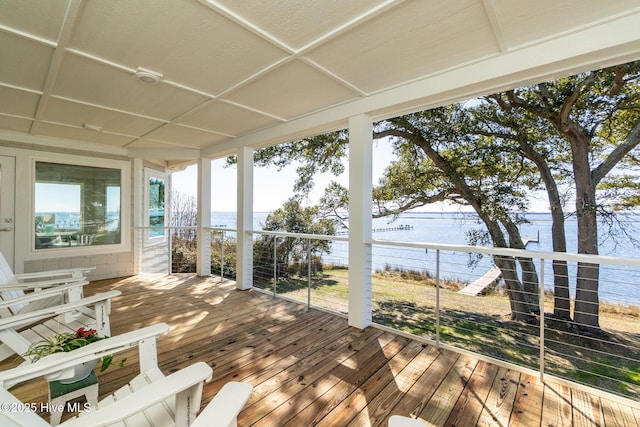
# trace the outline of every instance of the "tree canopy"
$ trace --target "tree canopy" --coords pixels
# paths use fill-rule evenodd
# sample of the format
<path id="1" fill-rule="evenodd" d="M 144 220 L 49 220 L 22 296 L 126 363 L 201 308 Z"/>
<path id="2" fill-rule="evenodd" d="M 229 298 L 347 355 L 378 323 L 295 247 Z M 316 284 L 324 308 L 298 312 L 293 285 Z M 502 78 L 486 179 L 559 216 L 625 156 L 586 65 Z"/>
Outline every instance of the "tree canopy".
<path id="1" fill-rule="evenodd" d="M 482 220 L 486 231 L 472 237 L 472 243 L 489 240 L 496 247 L 524 248 L 518 227 L 529 207 L 532 192 L 543 191 L 547 196 L 552 217 L 553 251 L 566 252 L 565 217 L 575 215 L 578 226 L 578 253 L 598 254 L 598 217 L 613 217 L 618 210 L 638 208 L 640 180 L 637 172 L 640 138 L 640 62 L 632 62 L 485 96 L 480 98 L 381 121 L 374 125 L 374 137 L 381 143 L 392 144 L 397 158 L 392 161 L 374 189 L 374 216 L 394 215 L 439 201 L 471 206 Z M 339 131 L 256 151 L 255 161 L 259 165 L 274 165 L 281 167 L 297 161 L 299 178 L 293 189 L 301 196 L 313 188 L 313 177 L 316 172 L 342 173 L 348 152 L 348 131 Z M 562 320 L 573 321 L 583 330 L 598 331 L 598 294 L 599 274 L 597 266 L 587 263 L 578 264 L 574 315 L 571 317 L 568 272 L 566 263 L 554 262 L 555 303 L 554 315 Z M 537 312 L 537 273 L 530 259 L 493 259 L 503 272 L 512 305 L 512 318 L 526 320 Z M 342 216 L 348 204 L 347 190 L 332 182 L 321 202 L 323 212 Z M 522 277 L 516 275 L 515 261 L 521 265 Z"/>
<path id="2" fill-rule="evenodd" d="M 309 257 L 313 258 L 323 253 L 329 253 L 331 245 L 329 241 L 296 237 L 279 237 L 263 235 L 254 243 L 254 261 L 257 266 L 270 266 L 277 265 L 281 274 L 286 273 L 290 269 L 301 263 L 309 262 Z M 283 206 L 268 215 L 263 226 L 264 231 L 273 231 L 302 234 L 334 235 L 336 231 L 334 219 L 322 215 L 318 207 L 304 207 L 297 199 L 289 199 Z"/>

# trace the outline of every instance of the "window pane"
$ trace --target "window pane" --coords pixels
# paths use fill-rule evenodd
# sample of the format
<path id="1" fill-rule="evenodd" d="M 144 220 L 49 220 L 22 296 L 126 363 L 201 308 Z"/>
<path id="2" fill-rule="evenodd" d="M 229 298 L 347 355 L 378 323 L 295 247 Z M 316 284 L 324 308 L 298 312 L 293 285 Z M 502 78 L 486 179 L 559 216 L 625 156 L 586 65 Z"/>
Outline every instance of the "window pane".
<path id="1" fill-rule="evenodd" d="M 149 227 L 165 227 L 165 183 L 163 179 L 154 177 L 149 177 Z M 164 228 L 149 229 L 149 237 L 163 236 L 165 232 Z"/>
<path id="2" fill-rule="evenodd" d="M 42 249 L 109 244 L 118 244 L 121 240 L 121 208 L 120 204 L 121 174 L 120 169 L 104 168 L 41 162 L 36 162 L 35 205 L 35 249 Z"/>

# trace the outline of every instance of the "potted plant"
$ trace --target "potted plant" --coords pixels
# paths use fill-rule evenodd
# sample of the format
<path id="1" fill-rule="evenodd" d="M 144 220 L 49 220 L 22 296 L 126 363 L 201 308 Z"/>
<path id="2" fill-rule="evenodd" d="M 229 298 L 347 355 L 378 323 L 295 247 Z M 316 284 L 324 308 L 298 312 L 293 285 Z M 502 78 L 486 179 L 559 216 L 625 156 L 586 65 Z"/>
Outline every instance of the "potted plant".
<path id="1" fill-rule="evenodd" d="M 93 342 L 108 338 L 98 336 L 96 329 L 86 329 L 82 327 L 73 332 L 68 332 L 55 334 L 54 336 L 32 344 L 28 350 L 23 356 L 28 357 L 34 362 L 48 355 L 60 352 L 68 352 L 87 345 Z M 75 368 L 75 375 L 71 378 L 59 381 L 64 384 L 67 384 L 84 379 L 90 374 L 98 360 L 97 358 L 95 361 L 85 362 Z M 107 355 L 102 357 L 100 372 L 102 372 L 113 364 L 113 355 Z M 122 367 L 127 359 L 124 359 L 117 365 Z"/>

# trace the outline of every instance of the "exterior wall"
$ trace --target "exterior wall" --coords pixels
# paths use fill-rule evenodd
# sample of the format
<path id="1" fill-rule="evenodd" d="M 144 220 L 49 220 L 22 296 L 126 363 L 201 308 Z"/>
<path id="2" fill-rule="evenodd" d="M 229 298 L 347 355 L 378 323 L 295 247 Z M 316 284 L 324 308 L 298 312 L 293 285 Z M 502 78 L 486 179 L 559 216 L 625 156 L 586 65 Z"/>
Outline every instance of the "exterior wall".
<path id="1" fill-rule="evenodd" d="M 169 238 L 153 239 L 146 238 L 146 231 L 138 229 L 135 233 L 134 244 L 136 248 L 138 257 L 138 264 L 135 270 L 139 273 L 145 273 L 170 274 L 170 247 Z"/>
<path id="2" fill-rule="evenodd" d="M 133 165 L 134 171 L 133 176 L 132 209 L 134 218 L 133 225 L 133 247 L 136 255 L 133 262 L 135 273 L 169 274 L 171 270 L 170 265 L 171 246 L 170 231 L 166 230 L 164 236 L 150 237 L 149 223 L 148 210 L 149 205 L 148 182 L 150 175 L 165 175 L 165 169 L 148 161 L 134 160 Z M 166 175 L 166 182 L 165 194 L 171 194 L 171 183 L 170 176 Z M 165 210 L 170 211 L 170 201 L 165 199 Z"/>
<path id="3" fill-rule="evenodd" d="M 86 276 L 89 281 L 129 276 L 133 274 L 134 269 L 133 262 L 133 255 L 130 251 L 124 253 L 95 255 L 65 258 L 56 258 L 40 260 L 30 260 L 24 262 L 24 272 L 28 273 L 56 269 L 60 269 L 76 267 L 96 267 L 93 271 Z"/>
<path id="4" fill-rule="evenodd" d="M 136 240 L 132 225 L 132 206 L 137 200 L 132 190 L 133 186 L 132 160 L 122 155 L 17 142 L 0 140 L 0 154 L 16 158 L 16 190 L 15 211 L 15 232 L 14 269 L 16 273 L 39 271 L 80 266 L 85 267 L 96 267 L 88 276 L 89 281 L 129 276 L 136 273 L 134 258 Z M 34 158 L 38 159 L 44 156 L 54 156 L 65 161 L 65 157 L 69 158 L 68 164 L 74 164 L 78 161 L 94 162 L 98 159 L 104 159 L 105 163 L 115 161 L 124 166 L 126 182 L 122 182 L 122 209 L 128 200 L 127 217 L 123 216 L 121 235 L 129 242 L 125 245 L 113 246 L 108 245 L 88 246 L 77 249 L 71 249 L 68 253 L 59 250 L 51 251 L 34 251 L 31 245 L 33 241 L 33 188 L 32 163 Z M 161 170 L 163 166 L 155 166 Z"/>

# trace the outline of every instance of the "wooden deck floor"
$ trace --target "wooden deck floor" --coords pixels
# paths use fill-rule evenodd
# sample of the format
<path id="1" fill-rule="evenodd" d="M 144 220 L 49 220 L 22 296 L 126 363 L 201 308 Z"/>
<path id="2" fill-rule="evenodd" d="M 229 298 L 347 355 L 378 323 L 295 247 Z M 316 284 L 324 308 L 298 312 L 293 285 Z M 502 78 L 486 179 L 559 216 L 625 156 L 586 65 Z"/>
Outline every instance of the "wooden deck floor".
<path id="1" fill-rule="evenodd" d="M 363 331 L 350 327 L 343 318 L 273 298 L 257 291 L 237 291 L 232 283 L 189 276 L 137 276 L 125 279 L 93 282 L 87 294 L 109 289 L 119 289 L 123 294 L 112 303 L 112 335 L 159 322 L 167 322 L 172 331 L 158 341 L 160 367 L 167 373 L 203 359 L 214 368 L 214 380 L 204 386 L 204 406 L 226 382 L 232 380 L 246 381 L 254 386 L 253 394 L 239 417 L 239 426 L 347 426 L 385 425 L 392 414 L 419 416 L 429 426 L 639 426 L 640 411 L 607 399 L 563 386 L 542 383 L 536 378 L 415 341 L 371 327 Z M 138 365 L 133 358 L 122 368 L 112 368 L 99 375 L 101 397 L 126 383 Z M 46 402 L 46 383 L 34 381 L 11 390 L 24 402 Z"/>

